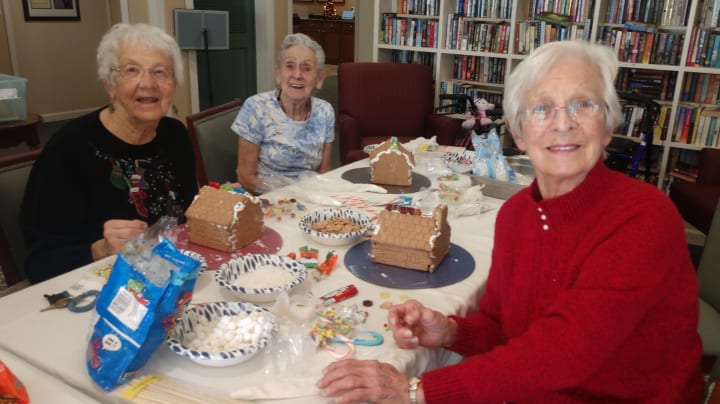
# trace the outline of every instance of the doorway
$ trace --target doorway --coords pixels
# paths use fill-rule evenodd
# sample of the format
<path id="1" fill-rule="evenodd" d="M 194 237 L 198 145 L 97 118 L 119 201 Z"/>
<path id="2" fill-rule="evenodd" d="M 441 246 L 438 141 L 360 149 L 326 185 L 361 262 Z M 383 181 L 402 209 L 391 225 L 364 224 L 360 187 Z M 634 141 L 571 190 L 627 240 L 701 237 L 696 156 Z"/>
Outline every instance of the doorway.
<path id="1" fill-rule="evenodd" d="M 229 50 L 197 51 L 197 67 L 199 106 L 201 110 L 230 101 L 236 98 L 244 99 L 256 93 L 256 83 L 257 79 L 256 62 L 255 13 L 254 0 L 194 0 L 194 8 L 198 10 L 221 10 L 229 12 Z"/>

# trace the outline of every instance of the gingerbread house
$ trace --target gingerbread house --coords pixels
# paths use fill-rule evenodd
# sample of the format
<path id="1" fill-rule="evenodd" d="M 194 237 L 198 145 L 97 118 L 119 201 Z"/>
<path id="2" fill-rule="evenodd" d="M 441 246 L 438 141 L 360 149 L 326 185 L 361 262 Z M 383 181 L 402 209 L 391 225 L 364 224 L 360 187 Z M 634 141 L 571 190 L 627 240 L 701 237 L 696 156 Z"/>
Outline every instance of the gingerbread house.
<path id="1" fill-rule="evenodd" d="M 204 186 L 186 211 L 188 240 L 193 243 L 228 252 L 233 252 L 260 238 L 263 231 L 263 214 L 260 200 L 256 197 L 246 193 L 214 188 L 209 186 Z"/>
<path id="2" fill-rule="evenodd" d="M 374 262 L 422 271 L 434 272 L 449 252 L 450 244 L 451 228 L 447 221 L 448 206 L 444 205 L 437 205 L 429 216 L 418 214 L 420 212 L 411 208 L 385 210 L 380 212 L 374 234 L 371 239 L 371 260 Z"/>
<path id="3" fill-rule="evenodd" d="M 370 182 L 376 184 L 404 186 L 408 186 L 412 185 L 412 170 L 415 165 L 414 157 L 412 153 L 402 146 L 396 137 L 391 137 L 371 151 L 369 156 L 370 164 Z"/>

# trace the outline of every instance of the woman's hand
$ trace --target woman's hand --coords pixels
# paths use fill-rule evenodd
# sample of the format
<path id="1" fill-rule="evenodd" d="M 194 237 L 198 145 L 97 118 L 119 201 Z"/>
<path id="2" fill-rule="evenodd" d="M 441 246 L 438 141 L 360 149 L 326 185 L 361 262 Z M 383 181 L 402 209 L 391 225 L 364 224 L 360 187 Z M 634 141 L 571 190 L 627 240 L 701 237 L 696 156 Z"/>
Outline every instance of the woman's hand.
<path id="1" fill-rule="evenodd" d="M 419 345 L 427 347 L 448 347 L 454 343 L 456 337 L 457 323 L 440 312 L 425 307 L 419 302 L 415 300 L 409 300 L 401 304 L 391 307 L 388 314 L 388 323 L 393 333 L 394 339 L 401 348 L 411 349 Z"/>
<path id="2" fill-rule="evenodd" d="M 99 240 L 92 244 L 91 248 L 91 252 L 93 260 L 98 260 L 111 255 L 117 254 L 128 239 L 138 236 L 144 232 L 147 228 L 147 223 L 139 220 L 125 220 L 113 219 L 105 222 L 103 226 L 103 239 Z"/>
<path id="3" fill-rule="evenodd" d="M 323 375 L 316 385 L 322 391 L 322 395 L 326 397 L 335 397 L 337 403 L 369 402 L 374 403 L 409 403 L 409 396 L 408 377 L 398 372 L 394 367 L 389 364 L 376 361 L 366 360 L 347 359 L 331 363 L 323 371 Z"/>

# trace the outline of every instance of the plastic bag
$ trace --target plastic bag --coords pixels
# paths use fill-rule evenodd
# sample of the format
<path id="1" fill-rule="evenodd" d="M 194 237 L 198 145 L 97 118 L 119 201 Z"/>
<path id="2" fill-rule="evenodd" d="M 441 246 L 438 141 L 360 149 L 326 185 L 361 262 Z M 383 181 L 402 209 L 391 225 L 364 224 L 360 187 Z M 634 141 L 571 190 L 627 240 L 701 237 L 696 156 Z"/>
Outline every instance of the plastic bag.
<path id="1" fill-rule="evenodd" d="M 86 361 L 88 371 L 93 380 L 104 389 L 109 390 L 129 380 L 135 372 L 141 368 L 163 341 L 175 318 L 190 300 L 200 266 L 199 262 L 180 252 L 169 239 L 161 235 L 163 226 L 167 226 L 168 222 L 162 221 L 147 230 L 141 237 L 128 241 L 117 258 L 107 283 L 102 290 L 96 304 L 97 317 L 88 342 Z"/>
<path id="2" fill-rule="evenodd" d="M 4 363 L 0 359 L 0 403 L 9 403 L 28 404 L 30 401 L 26 388 L 23 384 Z"/>
<path id="3" fill-rule="evenodd" d="M 515 177 L 515 173 L 509 166 L 504 156 L 498 134 L 496 129 L 492 129 L 486 136 L 482 136 L 478 135 L 473 132 L 472 137 L 473 146 L 476 151 L 476 157 L 472 168 L 473 175 L 483 176 L 493 179 L 504 181 L 514 181 Z"/>

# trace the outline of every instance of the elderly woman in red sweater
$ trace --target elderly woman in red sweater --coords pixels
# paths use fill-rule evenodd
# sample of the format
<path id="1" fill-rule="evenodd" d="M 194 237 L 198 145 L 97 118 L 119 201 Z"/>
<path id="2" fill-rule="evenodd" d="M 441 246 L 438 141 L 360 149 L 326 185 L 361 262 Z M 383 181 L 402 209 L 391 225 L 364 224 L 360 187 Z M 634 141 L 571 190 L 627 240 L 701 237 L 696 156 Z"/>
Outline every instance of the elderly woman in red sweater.
<path id="1" fill-rule="evenodd" d="M 335 397 L 338 402 L 467 403 L 574 403 L 578 402 L 699 403 L 702 395 L 701 342 L 696 330 L 698 318 L 697 282 L 687 248 L 682 220 L 670 200 L 659 189 L 604 167 L 602 154 L 621 118 L 621 108 L 613 85 L 619 61 L 609 48 L 584 42 L 567 41 L 544 44 L 518 65 L 507 80 L 503 106 L 509 128 L 519 148 L 528 154 L 536 171 L 535 182 L 509 199 L 498 212 L 491 269 L 478 311 L 465 317 L 447 316 L 411 300 L 390 309 L 388 321 L 398 346 L 410 349 L 419 346 L 446 348 L 464 356 L 464 361 L 412 377 L 401 374 L 390 365 L 374 361 L 343 360 L 328 366 L 318 384 L 324 395 Z"/>

